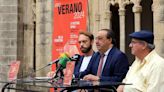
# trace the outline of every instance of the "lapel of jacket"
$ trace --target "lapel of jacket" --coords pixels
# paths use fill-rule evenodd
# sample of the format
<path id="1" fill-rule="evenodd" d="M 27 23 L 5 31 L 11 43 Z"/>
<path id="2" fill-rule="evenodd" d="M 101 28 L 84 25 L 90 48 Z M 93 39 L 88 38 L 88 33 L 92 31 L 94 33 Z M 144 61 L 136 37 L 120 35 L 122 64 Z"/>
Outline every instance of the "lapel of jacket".
<path id="1" fill-rule="evenodd" d="M 77 68 L 76 68 L 78 72 L 80 71 L 80 67 L 82 63 L 84 56 L 81 56 L 79 62 L 77 64 Z"/>
<path id="2" fill-rule="evenodd" d="M 112 47 L 109 53 L 108 53 L 106 61 L 103 69 L 102 74 L 106 72 L 107 71 L 105 71 L 108 66 L 110 69 L 111 66 L 112 61 L 113 62 L 112 58 L 115 51 L 115 47 Z M 108 71 L 110 71 L 109 69 Z"/>

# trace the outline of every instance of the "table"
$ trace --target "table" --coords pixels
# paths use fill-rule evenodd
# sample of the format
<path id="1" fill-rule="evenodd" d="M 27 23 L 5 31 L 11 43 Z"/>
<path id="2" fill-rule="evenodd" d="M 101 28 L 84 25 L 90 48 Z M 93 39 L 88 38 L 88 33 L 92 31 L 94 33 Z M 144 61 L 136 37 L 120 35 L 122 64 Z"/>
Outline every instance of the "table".
<path id="1" fill-rule="evenodd" d="M 72 83 L 72 85 L 63 85 L 63 83 L 61 82 L 53 82 L 50 80 L 39 80 L 33 79 L 31 80 L 17 80 L 17 82 L 3 82 L 4 83 L 6 83 L 2 89 L 1 92 L 5 92 L 5 89 L 11 89 L 24 91 L 28 92 L 26 91 L 35 92 L 43 92 L 41 91 L 34 90 L 28 89 L 17 89 L 15 86 L 15 88 L 8 85 L 14 85 L 12 84 L 19 85 L 25 85 L 37 87 L 51 88 L 58 89 L 58 88 L 63 89 L 59 92 L 65 92 L 63 91 L 67 90 L 67 92 L 70 92 L 74 90 L 81 89 L 105 89 L 103 88 L 111 90 L 110 92 L 116 92 L 115 86 L 124 85 L 130 85 L 132 84 L 127 84 L 119 82 L 114 82 L 104 81 L 98 82 L 100 81 L 90 81 L 80 80 Z M 1 82 L 2 84 L 2 80 Z"/>

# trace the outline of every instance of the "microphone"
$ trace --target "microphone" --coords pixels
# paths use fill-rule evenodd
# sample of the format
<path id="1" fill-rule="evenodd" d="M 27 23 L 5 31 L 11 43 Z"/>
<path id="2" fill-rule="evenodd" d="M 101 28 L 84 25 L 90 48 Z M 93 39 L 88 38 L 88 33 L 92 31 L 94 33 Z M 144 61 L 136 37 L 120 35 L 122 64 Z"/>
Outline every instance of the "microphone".
<path id="1" fill-rule="evenodd" d="M 60 59 L 66 56 L 69 57 L 69 55 L 65 53 L 61 53 L 63 54 L 60 54 L 59 58 L 54 60 L 51 62 L 47 64 L 47 66 L 51 65 L 55 63 L 57 63 L 61 60 Z"/>
<path id="2" fill-rule="evenodd" d="M 68 54 L 64 53 L 62 55 L 61 53 L 61 58 L 59 60 L 58 64 L 58 68 L 57 68 L 55 73 L 53 77 L 51 78 L 56 78 L 59 72 L 61 72 L 61 70 L 62 70 L 66 67 L 66 63 L 69 61 L 71 61 L 71 60 Z"/>
<path id="3" fill-rule="evenodd" d="M 36 72 L 46 68 L 47 67 L 55 63 L 58 63 L 59 62 L 61 58 L 65 57 L 66 55 L 69 56 L 65 53 L 61 54 L 60 54 L 59 58 L 54 60 L 46 65 L 36 70 L 35 70 L 31 73 L 25 76 L 28 76 L 32 74 L 32 73 L 36 73 Z M 39 77 L 35 77 L 35 79 L 44 79 L 40 77 Z M 23 79 L 25 77 L 24 75 Z M 47 78 L 46 77 L 46 79 L 47 79 Z"/>
<path id="4" fill-rule="evenodd" d="M 71 61 L 79 61 L 80 57 L 80 55 L 78 54 L 76 54 L 70 58 L 69 57 L 69 55 L 65 53 L 64 53 L 62 54 L 61 54 L 59 58 L 54 60 L 51 62 L 47 64 L 47 66 L 51 65 L 55 63 L 58 63 L 62 57 L 65 57 L 65 54 Z"/>
<path id="5" fill-rule="evenodd" d="M 64 53 L 62 55 L 61 53 L 61 58 L 60 58 L 58 63 L 59 65 L 59 67 L 65 68 L 66 66 L 67 61 L 71 61 L 71 59 L 68 54 Z"/>
<path id="6" fill-rule="evenodd" d="M 61 57 L 58 62 L 58 68 L 57 68 L 55 73 L 53 77 L 51 78 L 56 78 L 58 73 L 61 71 L 62 73 L 61 69 L 62 70 L 67 67 L 66 66 L 66 65 L 68 61 L 79 61 L 80 57 L 80 55 L 78 54 L 76 54 L 70 58 L 68 54 L 64 53 L 60 55 L 62 56 Z"/>
<path id="7" fill-rule="evenodd" d="M 71 61 L 79 61 L 81 56 L 79 54 L 75 54 L 75 55 L 71 57 Z"/>

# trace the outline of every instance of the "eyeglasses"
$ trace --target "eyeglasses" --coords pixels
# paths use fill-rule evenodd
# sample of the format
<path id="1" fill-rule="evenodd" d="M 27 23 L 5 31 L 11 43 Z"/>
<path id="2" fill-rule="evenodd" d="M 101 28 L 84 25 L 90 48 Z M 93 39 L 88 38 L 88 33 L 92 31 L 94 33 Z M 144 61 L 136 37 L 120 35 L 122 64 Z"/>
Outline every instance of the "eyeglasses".
<path id="1" fill-rule="evenodd" d="M 144 41 L 133 41 L 133 40 L 129 43 L 132 44 L 138 44 L 136 43 L 144 44 Z"/>

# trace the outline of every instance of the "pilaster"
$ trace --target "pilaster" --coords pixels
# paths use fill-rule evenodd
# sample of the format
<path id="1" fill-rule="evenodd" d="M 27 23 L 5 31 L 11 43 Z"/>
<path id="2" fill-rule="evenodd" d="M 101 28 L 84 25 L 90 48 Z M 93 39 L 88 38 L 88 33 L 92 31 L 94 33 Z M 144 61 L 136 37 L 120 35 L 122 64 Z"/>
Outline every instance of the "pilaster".
<path id="1" fill-rule="evenodd" d="M 136 2 L 138 3 L 134 3 L 133 9 L 134 15 L 134 19 L 135 17 L 134 21 L 136 22 L 134 22 L 135 26 L 135 31 L 139 31 L 141 28 L 141 18 L 142 6 L 139 5 L 140 2 Z"/>
<path id="2" fill-rule="evenodd" d="M 120 7 L 119 11 L 120 23 L 120 50 L 124 52 L 125 52 L 125 8 L 124 7 Z"/>

